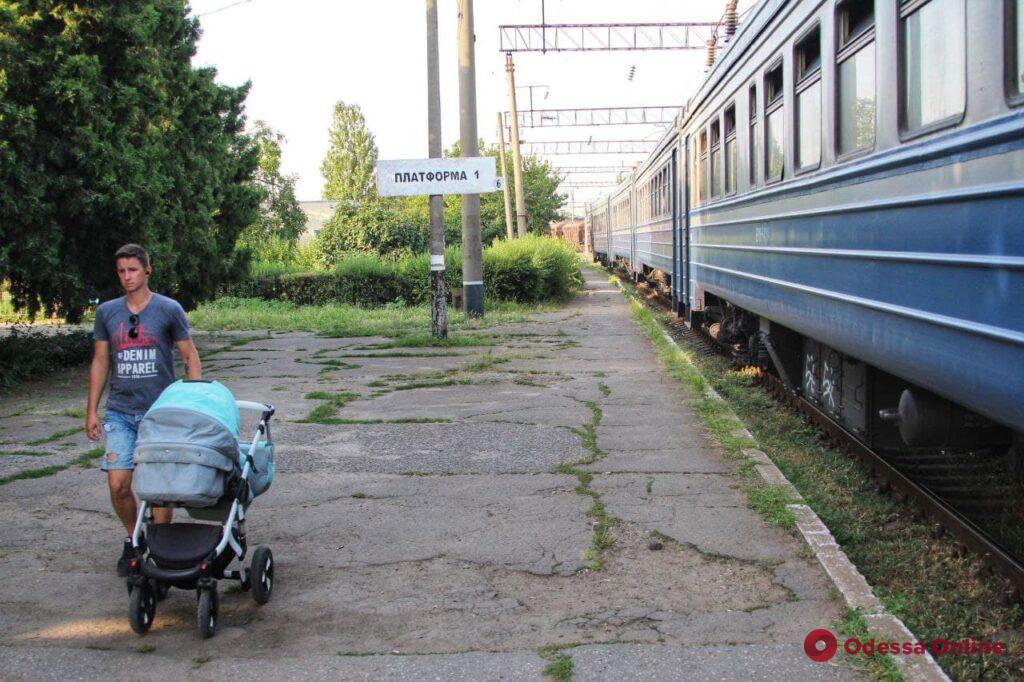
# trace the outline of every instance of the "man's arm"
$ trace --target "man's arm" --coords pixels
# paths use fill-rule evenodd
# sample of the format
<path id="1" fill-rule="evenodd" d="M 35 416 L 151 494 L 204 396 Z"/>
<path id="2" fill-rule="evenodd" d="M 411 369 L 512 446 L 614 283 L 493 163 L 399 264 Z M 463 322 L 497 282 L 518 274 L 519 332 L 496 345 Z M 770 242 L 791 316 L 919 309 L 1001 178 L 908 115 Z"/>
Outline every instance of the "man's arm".
<path id="1" fill-rule="evenodd" d="M 202 373 L 200 360 L 198 352 L 191 338 L 187 338 L 177 342 L 176 345 L 186 368 L 186 379 L 202 379 Z"/>
<path id="2" fill-rule="evenodd" d="M 87 436 L 90 440 L 97 441 L 102 435 L 102 428 L 98 416 L 98 405 L 107 381 L 109 368 L 109 342 L 97 340 L 94 343 L 94 353 L 89 373 L 87 406 L 85 427 Z"/>

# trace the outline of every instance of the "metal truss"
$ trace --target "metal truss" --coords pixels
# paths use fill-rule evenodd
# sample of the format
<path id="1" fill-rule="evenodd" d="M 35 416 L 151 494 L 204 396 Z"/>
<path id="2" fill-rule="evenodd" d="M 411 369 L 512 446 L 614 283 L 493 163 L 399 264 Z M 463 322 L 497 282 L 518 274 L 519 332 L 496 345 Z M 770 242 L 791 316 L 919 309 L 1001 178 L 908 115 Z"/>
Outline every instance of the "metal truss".
<path id="1" fill-rule="evenodd" d="M 587 181 L 580 181 L 576 182 L 563 182 L 559 184 L 559 189 L 573 189 L 596 188 L 610 188 L 616 186 L 617 182 L 607 181 L 609 182 Z"/>
<path id="2" fill-rule="evenodd" d="M 611 154 L 647 154 L 653 147 L 656 142 L 644 140 L 599 140 L 591 141 L 579 140 L 570 141 L 521 142 L 524 152 L 539 155 Z"/>
<path id="3" fill-rule="evenodd" d="M 611 174 L 632 171 L 632 166 L 568 166 L 558 167 L 556 166 L 552 168 L 555 172 L 562 174 Z"/>
<path id="4" fill-rule="evenodd" d="M 583 126 L 628 125 L 659 125 L 672 123 L 680 110 L 680 106 L 662 106 L 612 107 L 577 108 L 528 110 L 518 112 L 519 128 L 525 128 Z M 510 112 L 504 112 L 505 127 L 510 125 Z"/>
<path id="5" fill-rule="evenodd" d="M 706 49 L 707 41 L 714 36 L 719 22 L 683 22 L 679 23 L 618 23 L 507 25 L 499 26 L 501 52 L 594 51 Z"/>

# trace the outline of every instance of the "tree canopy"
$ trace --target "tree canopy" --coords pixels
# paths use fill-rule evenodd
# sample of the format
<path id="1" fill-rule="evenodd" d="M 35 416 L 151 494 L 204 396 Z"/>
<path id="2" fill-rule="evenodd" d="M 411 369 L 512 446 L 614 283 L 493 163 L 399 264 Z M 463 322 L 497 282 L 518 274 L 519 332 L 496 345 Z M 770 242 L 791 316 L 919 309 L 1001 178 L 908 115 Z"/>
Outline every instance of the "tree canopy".
<path id="1" fill-rule="evenodd" d="M 239 232 L 256 220 L 260 194 L 251 179 L 257 164 L 257 147 L 244 133 L 243 104 L 249 88 L 217 85 L 214 69 L 191 67 L 200 28 L 182 0 L 94 0 L 83 4 L 49 0 L 0 1 L 0 280 L 8 278 L 16 305 L 34 312 L 43 307 L 77 320 L 90 299 L 113 296 L 118 290 L 111 254 L 124 242 L 142 243 L 154 256 L 153 288 L 177 297 L 186 307 L 212 295 L 237 264 L 233 253 Z"/>
<path id="2" fill-rule="evenodd" d="M 282 144 L 285 140 L 284 136 L 271 128 L 263 121 L 256 121 L 251 135 L 258 148 L 258 164 L 254 178 L 262 193 L 259 212 L 254 223 L 244 229 L 240 235 L 238 245 L 249 250 L 260 261 L 291 261 L 298 239 L 306 225 L 306 217 L 300 206 L 295 194 L 296 176 L 282 174 L 281 167 Z"/>
<path id="3" fill-rule="evenodd" d="M 374 174 L 378 153 L 373 134 L 368 130 L 364 117 L 359 106 L 339 102 L 335 105 L 329 133 L 330 146 L 321 166 L 321 172 L 324 178 L 323 199 L 361 201 L 376 196 Z"/>

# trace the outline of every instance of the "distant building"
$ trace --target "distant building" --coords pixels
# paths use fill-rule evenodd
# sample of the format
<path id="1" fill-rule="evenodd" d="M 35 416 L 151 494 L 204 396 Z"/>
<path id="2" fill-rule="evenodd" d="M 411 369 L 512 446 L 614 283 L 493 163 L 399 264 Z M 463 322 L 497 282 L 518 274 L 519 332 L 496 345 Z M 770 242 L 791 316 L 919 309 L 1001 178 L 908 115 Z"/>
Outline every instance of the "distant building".
<path id="1" fill-rule="evenodd" d="M 306 223 L 305 228 L 299 239 L 300 244 L 305 244 L 312 240 L 332 214 L 337 206 L 340 202 L 336 200 L 317 200 L 313 201 L 300 201 L 299 206 L 306 216 Z"/>

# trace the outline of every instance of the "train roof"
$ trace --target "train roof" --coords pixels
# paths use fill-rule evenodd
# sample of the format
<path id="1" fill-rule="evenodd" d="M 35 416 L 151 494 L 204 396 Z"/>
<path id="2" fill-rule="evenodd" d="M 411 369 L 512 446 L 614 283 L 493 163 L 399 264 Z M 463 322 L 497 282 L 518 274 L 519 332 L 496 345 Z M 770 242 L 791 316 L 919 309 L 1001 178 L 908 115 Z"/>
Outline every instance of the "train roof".
<path id="1" fill-rule="evenodd" d="M 681 127 L 686 125 L 694 111 L 698 109 L 700 104 L 714 92 L 730 74 L 734 66 L 755 43 L 772 20 L 790 0 L 759 0 L 748 12 L 748 17 L 740 24 L 736 33 L 718 58 L 697 90 L 684 104 L 680 122 Z"/>

